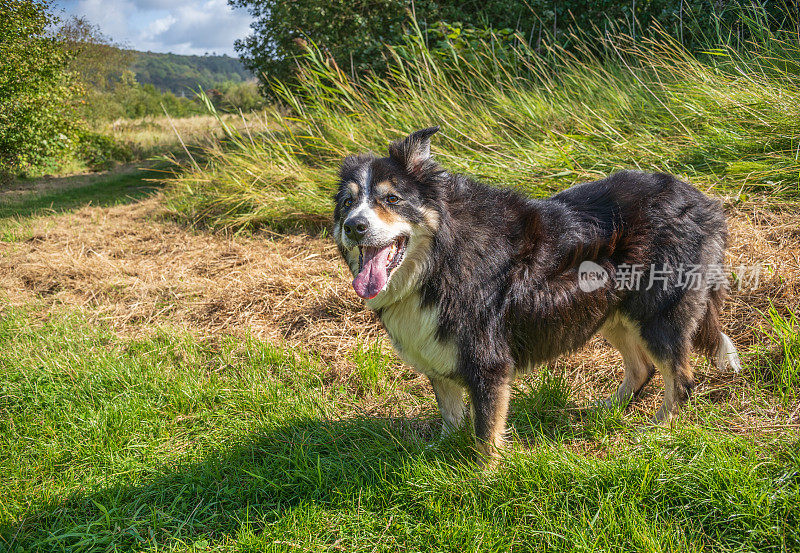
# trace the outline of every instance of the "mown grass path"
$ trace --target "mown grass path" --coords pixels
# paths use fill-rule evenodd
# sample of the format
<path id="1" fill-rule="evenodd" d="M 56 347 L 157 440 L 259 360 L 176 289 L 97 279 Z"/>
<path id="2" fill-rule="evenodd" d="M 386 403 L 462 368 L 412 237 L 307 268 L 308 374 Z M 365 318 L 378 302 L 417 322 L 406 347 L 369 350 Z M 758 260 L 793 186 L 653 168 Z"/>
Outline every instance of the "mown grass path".
<path id="1" fill-rule="evenodd" d="M 584 351 L 525 377 L 515 389 L 512 405 L 512 449 L 496 473 L 481 473 L 474 464 L 467 432 L 431 446 L 440 424 L 428 385 L 391 355 L 373 321 L 354 299 L 334 249 L 320 236 L 266 233 L 233 238 L 188 230 L 168 217 L 147 172 L 108 175 L 80 186 L 20 192 L 0 209 L 0 551 L 790 551 L 800 549 L 800 446 L 796 397 L 775 382 L 754 329 L 743 375 L 721 374 L 698 362 L 699 392 L 675 428 L 638 433 L 661 393 L 658 382 L 632 411 L 582 414 L 578 407 L 609 392 L 619 379 L 619 359 L 598 339 Z M 778 254 L 791 229 L 776 238 L 774 225 L 755 225 L 744 212 L 735 212 L 733 248 L 745 249 L 772 232 L 760 251 Z M 757 293 L 779 299 L 771 280 Z M 738 295 L 732 305 L 752 303 L 747 295 Z"/>
<path id="2" fill-rule="evenodd" d="M 151 181 L 161 176 L 162 172 L 151 163 L 128 165 L 116 170 L 102 173 L 16 182 L 0 192 L 0 232 L 7 232 L 15 228 L 20 228 L 24 223 L 37 216 L 56 214 L 90 205 L 99 206 L 119 205 L 136 201 L 147 195 L 152 194 L 159 186 Z"/>

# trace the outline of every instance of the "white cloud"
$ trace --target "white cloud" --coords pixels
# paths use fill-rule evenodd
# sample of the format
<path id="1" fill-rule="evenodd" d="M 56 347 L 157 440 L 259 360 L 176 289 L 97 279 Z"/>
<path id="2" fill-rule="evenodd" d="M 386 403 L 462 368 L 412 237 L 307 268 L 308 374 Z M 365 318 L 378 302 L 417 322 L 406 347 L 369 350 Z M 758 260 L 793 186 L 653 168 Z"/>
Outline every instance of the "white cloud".
<path id="1" fill-rule="evenodd" d="M 210 0 L 201 5 L 195 4 L 183 6 L 170 10 L 170 24 L 166 26 L 153 35 L 153 40 L 160 43 L 174 45 L 182 50 L 176 53 L 202 53 L 206 51 L 232 52 L 234 40 L 248 35 L 251 17 L 246 13 L 232 11 L 225 0 Z"/>
<path id="2" fill-rule="evenodd" d="M 169 13 L 167 16 L 152 21 L 141 34 L 142 39 L 146 41 L 153 41 L 158 36 L 168 30 L 171 26 L 177 22 L 176 17 Z"/>
<path id="3" fill-rule="evenodd" d="M 71 15 L 84 16 L 92 23 L 99 26 L 104 34 L 114 39 L 118 42 L 123 43 L 130 37 L 131 33 L 129 22 L 132 14 L 136 8 L 130 0 L 80 0 L 67 12 Z"/>
<path id="4" fill-rule="evenodd" d="M 245 11 L 232 9 L 225 0 L 207 0 L 203 2 L 188 0 L 162 1 L 156 0 L 62 0 L 59 4 L 68 15 L 84 16 L 117 42 L 134 49 L 185 54 L 201 54 L 208 52 L 235 54 L 233 47 L 234 41 L 249 34 L 249 25 L 253 18 Z"/>

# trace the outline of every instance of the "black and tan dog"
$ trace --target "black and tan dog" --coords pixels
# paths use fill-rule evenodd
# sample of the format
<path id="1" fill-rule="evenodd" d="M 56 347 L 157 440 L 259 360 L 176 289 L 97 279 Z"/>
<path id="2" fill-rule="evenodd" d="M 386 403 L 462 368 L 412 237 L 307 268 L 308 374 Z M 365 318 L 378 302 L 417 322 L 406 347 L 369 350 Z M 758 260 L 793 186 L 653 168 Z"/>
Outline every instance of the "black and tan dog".
<path id="1" fill-rule="evenodd" d="M 479 451 L 490 457 L 502 446 L 509 401 L 509 389 L 515 373 L 581 347 L 598 331 L 621 352 L 626 372 L 612 402 L 626 403 L 644 387 L 657 367 L 665 383 L 664 400 L 655 418 L 667 421 L 690 394 L 694 381 L 689 355 L 694 348 L 710 357 L 715 364 L 739 369 L 738 356 L 729 338 L 720 331 L 718 318 L 727 285 L 721 272 L 727 232 L 722 207 L 688 184 L 666 174 L 621 172 L 599 181 L 577 185 L 545 200 L 534 200 L 511 191 L 490 187 L 446 171 L 430 157 L 430 138 L 439 127 L 419 131 L 389 146 L 389 156 L 362 155 L 347 157 L 342 164 L 334 214 L 334 237 L 354 276 L 353 288 L 380 318 L 401 358 L 430 378 L 444 421 L 443 433 L 462 425 L 464 414 L 463 390 L 468 392 Z M 637 269 L 637 278 L 624 279 Z M 582 279 L 584 269 L 592 279 Z"/>

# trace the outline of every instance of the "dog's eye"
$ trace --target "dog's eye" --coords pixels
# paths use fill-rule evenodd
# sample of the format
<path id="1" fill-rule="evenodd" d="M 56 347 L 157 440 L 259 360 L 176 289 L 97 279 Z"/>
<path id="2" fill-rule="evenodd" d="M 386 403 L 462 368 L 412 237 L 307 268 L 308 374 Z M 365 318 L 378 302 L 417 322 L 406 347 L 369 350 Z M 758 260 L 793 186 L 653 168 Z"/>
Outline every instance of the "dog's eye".
<path id="1" fill-rule="evenodd" d="M 397 196 L 392 194 L 390 194 L 386 197 L 386 201 L 390 204 L 397 204 L 400 200 L 401 199 Z"/>
<path id="2" fill-rule="evenodd" d="M 352 198 L 348 198 L 344 200 L 343 205 L 345 208 L 349 208 L 352 204 L 353 202 Z"/>

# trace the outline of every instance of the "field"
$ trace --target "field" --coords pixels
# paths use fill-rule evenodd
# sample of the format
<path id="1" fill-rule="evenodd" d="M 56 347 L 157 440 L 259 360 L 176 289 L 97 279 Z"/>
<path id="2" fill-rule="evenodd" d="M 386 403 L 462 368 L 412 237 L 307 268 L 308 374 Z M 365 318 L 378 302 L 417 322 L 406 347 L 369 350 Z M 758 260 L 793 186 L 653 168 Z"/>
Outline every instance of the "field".
<path id="1" fill-rule="evenodd" d="M 303 88 L 282 91 L 293 116 L 275 110 L 238 121 L 213 118 L 213 136 L 170 167 L 160 161 L 96 175 L 20 182 L 0 196 L 0 550 L 15 551 L 792 551 L 800 549 L 800 345 L 797 311 L 800 295 L 797 73 L 780 41 L 758 60 L 726 50 L 703 64 L 669 43 L 617 44 L 622 62 L 610 64 L 552 49 L 547 65 L 498 69 L 490 79 L 424 49 L 399 54 L 392 79 L 355 82 L 311 52 Z M 598 337 L 585 348 L 517 381 L 511 402 L 511 445 L 497 471 L 483 473 L 475 464 L 468 431 L 435 443 L 441 422 L 427 381 L 397 360 L 376 321 L 358 302 L 326 231 L 336 159 L 363 148 L 384 151 L 388 140 L 431 122 L 445 127 L 433 150 L 445 165 L 537 196 L 624 166 L 674 171 L 724 202 L 731 231 L 728 264 L 762 269 L 757 283 L 737 273 L 723 323 L 744 357 L 741 374 L 720 371 L 697 359 L 698 386 L 691 402 L 672 427 L 640 431 L 660 401 L 659 377 L 628 411 L 586 411 L 583 407 L 610 394 L 621 379 L 621 359 Z M 486 50 L 483 68 L 499 67 Z M 537 86 L 521 87 L 522 75 Z"/>

